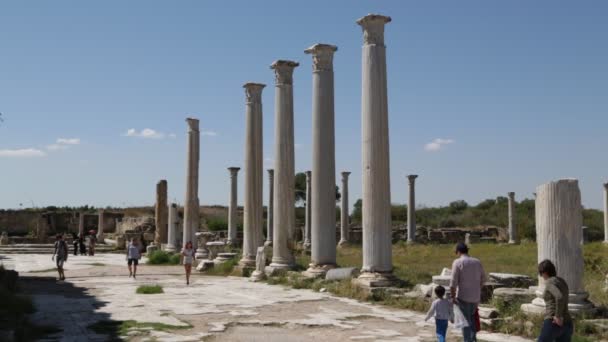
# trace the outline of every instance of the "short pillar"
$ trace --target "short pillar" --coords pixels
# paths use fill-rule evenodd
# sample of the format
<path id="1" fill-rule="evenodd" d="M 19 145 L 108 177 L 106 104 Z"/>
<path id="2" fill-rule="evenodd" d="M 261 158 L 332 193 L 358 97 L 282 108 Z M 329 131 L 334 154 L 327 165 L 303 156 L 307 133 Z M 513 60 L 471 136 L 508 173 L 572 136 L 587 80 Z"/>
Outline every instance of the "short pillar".
<path id="1" fill-rule="evenodd" d="M 518 239 L 517 230 L 515 222 L 515 192 L 508 192 L 508 226 L 509 240 L 509 244 L 518 244 Z"/>
<path id="2" fill-rule="evenodd" d="M 272 246 L 273 236 L 273 217 L 274 195 L 274 169 L 268 169 L 269 187 L 268 199 L 267 214 L 267 222 L 266 237 L 265 246 Z"/>
<path id="3" fill-rule="evenodd" d="M 196 243 L 196 238 L 195 234 L 200 226 L 200 204 L 198 194 L 199 164 L 200 152 L 200 142 L 199 119 L 189 118 L 186 121 L 188 125 L 187 165 L 186 180 L 186 195 L 184 205 L 183 245 L 189 242 Z"/>
<path id="4" fill-rule="evenodd" d="M 275 73 L 275 155 L 274 180 L 274 209 L 273 256 L 269 269 L 270 273 L 275 269 L 291 269 L 295 263 L 292 251 L 295 246 L 294 240 L 295 222 L 295 194 L 294 134 L 293 95 L 293 70 L 300 64 L 292 61 L 280 60 L 274 62 L 271 66 Z"/>
<path id="5" fill-rule="evenodd" d="M 341 216 L 341 237 L 338 245 L 343 246 L 349 243 L 350 230 L 349 209 L 349 198 L 348 179 L 351 172 L 346 171 L 341 173 L 342 175 L 342 183 L 341 208 L 340 212 Z"/>
<path id="6" fill-rule="evenodd" d="M 80 212 L 79 215 L 79 227 L 78 225 L 79 236 L 84 238 L 85 228 L 85 216 L 84 212 Z"/>
<path id="7" fill-rule="evenodd" d="M 584 289 L 583 281 L 584 263 L 581 245 L 580 247 L 582 218 L 581 193 L 576 179 L 565 179 L 548 183 L 537 187 L 537 195 L 535 205 L 536 231 L 538 250 L 538 262 L 548 259 L 556 265 L 557 275 L 566 281 L 570 290 L 568 310 L 574 313 L 588 312 L 593 310 L 593 306 L 587 299 L 589 295 Z M 540 314 L 544 313 L 545 303 L 542 297 L 544 290 L 544 280 L 539 276 L 539 284 L 536 296 L 532 303 L 522 305 L 522 310 L 528 313 Z"/>
<path id="8" fill-rule="evenodd" d="M 311 246 L 311 226 L 312 206 L 311 185 L 312 175 L 311 171 L 305 171 L 306 179 L 306 187 L 305 210 L 305 220 L 303 242 L 303 247 L 307 250 L 309 250 Z"/>
<path id="9" fill-rule="evenodd" d="M 415 200 L 415 181 L 418 175 L 408 175 L 409 191 L 409 197 L 407 214 L 407 243 L 412 244 L 416 242 L 416 228 L 415 205 L 416 207 Z"/>
<path id="10" fill-rule="evenodd" d="M 393 274 L 392 257 L 392 239 L 389 146 L 389 138 L 386 59 L 386 48 L 384 42 L 384 32 L 385 24 L 391 21 L 390 17 L 370 14 L 356 21 L 363 28 L 362 75 L 362 197 L 363 263 L 360 276 L 355 281 L 356 285 L 364 287 L 385 287 L 395 285 L 396 279 Z"/>
<path id="11" fill-rule="evenodd" d="M 155 227 L 156 225 L 154 243 L 160 248 L 162 244 L 167 243 L 168 217 L 168 208 L 167 199 L 168 195 L 167 182 L 166 180 L 160 180 L 156 186 L 155 218 Z"/>
<path id="12" fill-rule="evenodd" d="M 239 263 L 240 267 L 255 268 L 258 248 L 264 244 L 263 233 L 263 135 L 262 125 L 263 121 L 262 98 L 262 92 L 265 86 L 264 84 L 254 83 L 248 83 L 244 85 L 246 97 L 246 121 L 245 164 L 245 192 L 244 215 L 244 234 L 242 254 L 242 258 Z"/>
<path id="13" fill-rule="evenodd" d="M 167 243 L 164 249 L 169 252 L 174 252 L 180 250 L 179 246 L 178 246 L 176 241 L 177 235 L 176 235 L 179 223 L 179 219 L 178 215 L 177 204 L 173 203 L 169 206 L 168 217 L 168 222 Z"/>
<path id="14" fill-rule="evenodd" d="M 230 192 L 229 196 L 228 219 L 228 232 L 227 243 L 230 245 L 235 244 L 237 240 L 237 204 L 238 182 L 238 171 L 241 169 L 238 167 L 229 167 L 228 169 L 230 177 Z"/>

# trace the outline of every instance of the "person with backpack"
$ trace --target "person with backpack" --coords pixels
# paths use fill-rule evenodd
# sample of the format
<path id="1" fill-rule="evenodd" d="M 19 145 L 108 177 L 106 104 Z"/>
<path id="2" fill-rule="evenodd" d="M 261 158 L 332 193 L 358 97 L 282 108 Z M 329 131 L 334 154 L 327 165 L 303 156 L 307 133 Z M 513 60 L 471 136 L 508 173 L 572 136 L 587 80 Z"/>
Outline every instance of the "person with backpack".
<path id="1" fill-rule="evenodd" d="M 56 241 L 54 245 L 54 252 L 52 258 L 56 263 L 57 267 L 57 270 L 59 274 L 59 280 L 65 280 L 65 276 L 63 266 L 67 260 L 69 253 L 67 244 L 64 240 L 62 234 L 58 234 L 56 237 Z"/>

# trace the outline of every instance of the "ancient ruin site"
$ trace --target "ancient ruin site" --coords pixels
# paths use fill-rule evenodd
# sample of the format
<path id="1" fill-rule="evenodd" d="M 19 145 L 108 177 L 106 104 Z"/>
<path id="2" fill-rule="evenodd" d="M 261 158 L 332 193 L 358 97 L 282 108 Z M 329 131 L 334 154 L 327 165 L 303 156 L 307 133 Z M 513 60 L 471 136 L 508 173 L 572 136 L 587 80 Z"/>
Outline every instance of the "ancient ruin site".
<path id="1" fill-rule="evenodd" d="M 608 49 L 600 44 L 608 32 L 608 5 L 601 3 L 557 4 L 546 0 L 532 3 L 363 1 L 309 2 L 106 2 L 86 5 L 61 1 L 36 5 L 0 4 L 0 26 L 7 56 L 0 58 L 0 311 L 0 341 L 496 341 L 608 341 L 608 160 L 606 156 Z"/>

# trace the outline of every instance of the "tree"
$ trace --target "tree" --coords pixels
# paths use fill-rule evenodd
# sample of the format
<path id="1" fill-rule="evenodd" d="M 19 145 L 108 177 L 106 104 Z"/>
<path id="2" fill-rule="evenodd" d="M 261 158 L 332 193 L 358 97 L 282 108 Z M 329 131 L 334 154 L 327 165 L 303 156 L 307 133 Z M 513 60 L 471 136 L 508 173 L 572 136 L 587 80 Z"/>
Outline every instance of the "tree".
<path id="1" fill-rule="evenodd" d="M 303 205 L 306 201 L 306 175 L 304 172 L 300 172 L 295 175 L 295 198 L 296 204 L 300 204 Z M 338 186 L 336 186 L 336 201 L 340 200 L 341 194 Z"/>

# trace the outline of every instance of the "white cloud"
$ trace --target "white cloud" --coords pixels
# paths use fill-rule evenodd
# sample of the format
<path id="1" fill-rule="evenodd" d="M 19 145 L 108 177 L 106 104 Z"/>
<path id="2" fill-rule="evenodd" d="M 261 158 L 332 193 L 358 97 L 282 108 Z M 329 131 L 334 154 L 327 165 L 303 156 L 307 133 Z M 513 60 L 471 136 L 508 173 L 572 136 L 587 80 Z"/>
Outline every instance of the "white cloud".
<path id="1" fill-rule="evenodd" d="M 431 142 L 426 144 L 424 148 L 425 148 L 426 151 L 435 152 L 440 150 L 446 145 L 451 144 L 455 142 L 453 139 L 446 139 L 439 138 L 435 139 Z"/>
<path id="2" fill-rule="evenodd" d="M 67 145 L 57 144 L 46 145 L 47 150 L 51 151 L 64 150 L 68 148 L 68 146 Z"/>
<path id="3" fill-rule="evenodd" d="M 78 138 L 58 138 L 56 142 L 57 144 L 68 145 L 76 145 L 80 144 L 80 139 Z"/>
<path id="4" fill-rule="evenodd" d="M 29 148 L 25 149 L 0 149 L 0 157 L 41 157 L 46 156 L 46 153 L 40 150 L 32 148 Z"/>
<path id="5" fill-rule="evenodd" d="M 214 131 L 206 131 L 204 130 L 200 132 L 200 135 L 203 136 L 210 136 L 214 137 L 218 135 L 218 133 Z"/>
<path id="6" fill-rule="evenodd" d="M 122 136 L 132 137 L 136 137 L 150 139 L 161 139 L 165 137 L 165 134 L 149 128 L 145 128 L 138 132 L 136 129 L 132 128 L 127 130 L 127 132 Z"/>

